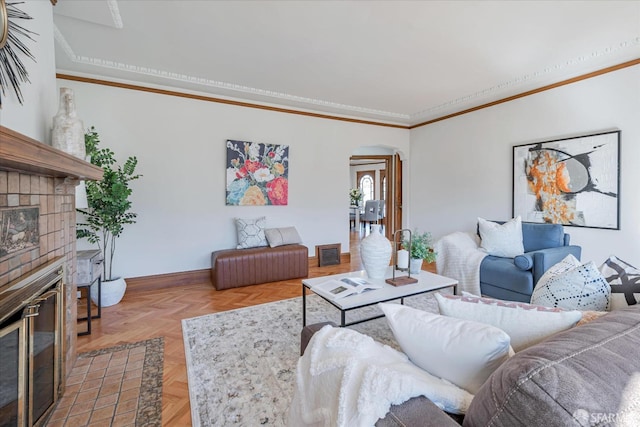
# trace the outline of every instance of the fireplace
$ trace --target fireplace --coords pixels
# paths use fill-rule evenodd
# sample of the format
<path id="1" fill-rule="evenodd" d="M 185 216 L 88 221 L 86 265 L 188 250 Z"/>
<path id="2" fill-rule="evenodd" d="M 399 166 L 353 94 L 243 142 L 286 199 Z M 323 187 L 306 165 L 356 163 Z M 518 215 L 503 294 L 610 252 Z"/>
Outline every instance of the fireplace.
<path id="1" fill-rule="evenodd" d="M 75 185 L 81 180 L 102 180 L 103 169 L 0 125 L 0 228 L 8 231 L 7 223 L 30 222 L 29 228 L 19 229 L 9 241 L 6 232 L 0 242 L 0 337 L 3 347 L 0 351 L 0 425 L 38 425 L 46 417 L 51 405 L 64 391 L 66 376 L 76 360 L 77 304 L 75 277 L 76 266 L 75 215 Z M 62 269 L 60 278 L 64 285 L 49 283 L 48 275 L 55 274 Z M 25 281 L 34 274 L 45 274 L 44 278 Z M 31 311 L 30 305 L 38 305 L 38 315 Z M 55 332 L 50 328 L 55 323 Z"/>
<path id="2" fill-rule="evenodd" d="M 62 324 L 63 267 L 64 259 L 60 258 L 41 267 L 0 289 L 0 353 L 2 360 L 0 367 L 0 425 L 9 427 L 34 426 L 43 425 L 61 395 L 62 389 Z"/>

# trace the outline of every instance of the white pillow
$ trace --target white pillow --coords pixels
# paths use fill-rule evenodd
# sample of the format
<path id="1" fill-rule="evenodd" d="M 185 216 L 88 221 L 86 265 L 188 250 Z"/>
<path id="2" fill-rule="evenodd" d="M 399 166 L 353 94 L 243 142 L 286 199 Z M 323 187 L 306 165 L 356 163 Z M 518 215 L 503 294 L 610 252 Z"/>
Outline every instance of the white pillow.
<path id="1" fill-rule="evenodd" d="M 558 268 L 551 267 L 539 280 L 532 294 L 531 303 L 545 306 L 565 308 L 570 310 L 593 311 L 604 311 L 608 309 L 611 290 L 609 283 L 605 280 L 593 261 L 580 265 L 579 260 L 577 266 L 570 267 L 571 264 L 576 262 L 575 257 L 570 255 L 561 262 L 562 265 Z"/>
<path id="2" fill-rule="evenodd" d="M 237 218 L 235 219 L 238 243 L 236 248 L 239 249 L 267 246 L 267 243 L 264 231 L 266 221 L 266 217 L 258 217 L 260 218 L 249 219 Z"/>
<path id="3" fill-rule="evenodd" d="M 545 282 L 550 279 L 550 278 L 573 269 L 581 265 L 581 263 L 576 257 L 569 253 L 564 259 L 550 267 L 541 277 L 538 283 L 544 280 Z"/>
<path id="4" fill-rule="evenodd" d="M 478 217 L 479 232 L 481 237 L 481 247 L 490 255 L 501 257 L 513 258 L 524 253 L 521 217 L 519 216 L 503 224 L 500 224 Z"/>
<path id="5" fill-rule="evenodd" d="M 541 341 L 547 337 L 575 326 L 582 319 L 582 313 L 578 311 L 568 311 L 557 308 L 552 308 L 517 302 L 500 300 L 474 296 L 469 294 L 461 296 L 435 293 L 441 315 L 484 323 L 494 326 L 506 332 L 510 337 L 512 347 L 516 353 Z"/>
<path id="6" fill-rule="evenodd" d="M 392 404 L 399 404 L 415 396 L 424 396 L 441 409 L 452 414 L 465 414 L 474 396 L 449 382 L 432 375 L 410 362 L 405 354 L 351 329 L 325 326 L 313 335 L 303 355 L 299 358 L 295 375 L 294 393 L 288 417 L 289 426 L 372 426 L 387 414 Z"/>
<path id="7" fill-rule="evenodd" d="M 388 323 L 399 345 L 413 363 L 431 374 L 446 380 L 474 394 L 491 374 L 505 361 L 510 357 L 510 340 L 508 335 L 499 329 L 489 325 L 434 314 L 398 304 L 380 303 L 379 305 L 385 314 Z"/>
<path id="8" fill-rule="evenodd" d="M 272 228 L 264 230 L 265 235 L 270 247 L 276 247 L 284 245 L 295 244 L 300 244 L 302 240 L 297 231 L 295 227 L 284 227 L 280 228 Z"/>
<path id="9" fill-rule="evenodd" d="M 610 309 L 615 310 L 629 307 L 637 304 L 640 300 L 640 270 L 615 256 L 610 256 L 600 268 L 600 272 L 611 287 Z"/>

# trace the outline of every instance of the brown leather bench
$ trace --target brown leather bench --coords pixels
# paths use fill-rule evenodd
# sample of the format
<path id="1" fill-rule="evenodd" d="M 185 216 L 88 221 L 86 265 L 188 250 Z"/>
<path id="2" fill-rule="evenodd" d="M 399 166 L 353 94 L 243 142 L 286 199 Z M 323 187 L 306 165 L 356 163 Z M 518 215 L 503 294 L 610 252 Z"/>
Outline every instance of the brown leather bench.
<path id="1" fill-rule="evenodd" d="M 245 249 L 220 250 L 212 253 L 212 262 L 211 279 L 214 286 L 218 290 L 304 277 L 308 277 L 308 247 L 301 245 L 286 245 L 273 248 L 269 247 L 264 247 Z"/>

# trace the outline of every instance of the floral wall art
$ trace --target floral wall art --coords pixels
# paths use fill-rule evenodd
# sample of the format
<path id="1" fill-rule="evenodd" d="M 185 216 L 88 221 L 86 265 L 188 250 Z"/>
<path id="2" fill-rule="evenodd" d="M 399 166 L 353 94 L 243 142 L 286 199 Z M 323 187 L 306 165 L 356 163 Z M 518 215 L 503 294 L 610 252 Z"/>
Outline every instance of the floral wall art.
<path id="1" fill-rule="evenodd" d="M 244 206 L 288 205 L 288 197 L 289 146 L 230 140 L 226 140 L 227 153 L 226 184 L 226 205 Z"/>
<path id="2" fill-rule="evenodd" d="M 619 188 L 620 130 L 596 134 L 523 145 L 513 146 L 513 216 L 521 215 L 523 221 L 541 223 L 551 223 L 594 228 L 619 229 Z"/>

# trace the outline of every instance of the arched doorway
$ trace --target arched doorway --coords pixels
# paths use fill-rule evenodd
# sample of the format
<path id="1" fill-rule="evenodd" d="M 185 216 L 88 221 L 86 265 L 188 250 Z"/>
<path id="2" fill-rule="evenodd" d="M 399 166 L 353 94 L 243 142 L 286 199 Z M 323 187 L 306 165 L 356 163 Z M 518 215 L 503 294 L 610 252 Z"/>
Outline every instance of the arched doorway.
<path id="1" fill-rule="evenodd" d="M 377 148 L 369 153 L 364 149 L 354 152 L 350 159 L 351 188 L 361 188 L 365 194 L 364 199 L 383 200 L 385 205 L 382 222 L 386 237 L 392 241 L 394 230 L 402 228 L 402 160 L 400 154 L 391 149 L 381 149 Z M 366 227 L 360 226 L 357 230 L 353 230 L 350 234 L 351 238 L 360 239 L 366 235 L 367 231 Z"/>

